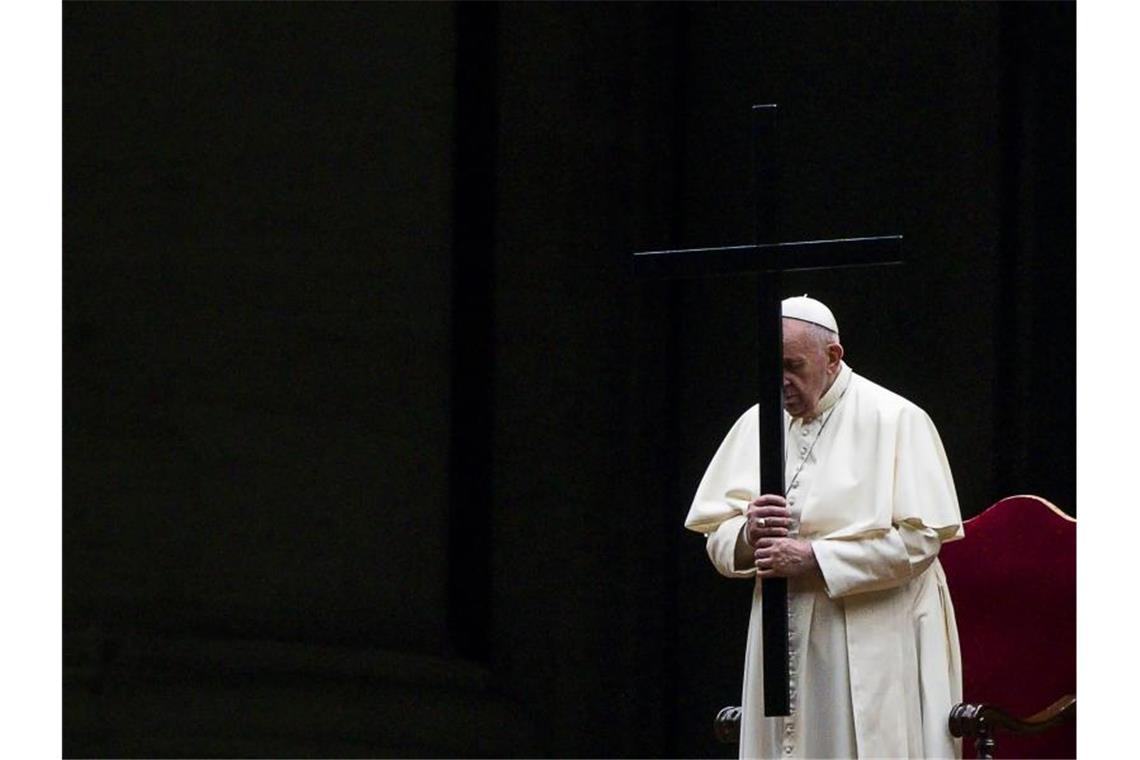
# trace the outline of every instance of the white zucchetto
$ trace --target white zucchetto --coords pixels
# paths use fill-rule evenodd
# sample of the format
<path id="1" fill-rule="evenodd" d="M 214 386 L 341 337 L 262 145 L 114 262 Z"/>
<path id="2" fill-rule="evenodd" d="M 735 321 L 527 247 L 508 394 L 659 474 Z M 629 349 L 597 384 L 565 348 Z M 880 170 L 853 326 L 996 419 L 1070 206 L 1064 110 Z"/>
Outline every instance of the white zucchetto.
<path id="1" fill-rule="evenodd" d="M 785 298 L 782 303 L 782 317 L 791 318 L 821 326 L 839 335 L 839 331 L 836 320 L 830 309 L 823 303 L 804 294 L 803 296 Z"/>

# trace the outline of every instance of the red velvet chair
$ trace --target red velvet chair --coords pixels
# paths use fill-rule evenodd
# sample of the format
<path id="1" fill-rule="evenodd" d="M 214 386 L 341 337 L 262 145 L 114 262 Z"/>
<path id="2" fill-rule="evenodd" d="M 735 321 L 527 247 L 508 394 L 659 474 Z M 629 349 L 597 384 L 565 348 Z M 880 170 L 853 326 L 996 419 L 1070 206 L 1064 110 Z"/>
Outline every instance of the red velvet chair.
<path id="1" fill-rule="evenodd" d="M 999 754 L 1005 758 L 1076 758 L 1076 521 L 1045 500 L 1034 496 L 1012 496 L 1001 500 L 965 523 L 965 538 L 942 546 L 940 554 L 955 610 L 963 662 L 963 702 L 955 706 L 947 718 L 952 735 L 963 737 L 963 757 L 991 758 L 1000 737 Z M 726 707 L 718 715 L 713 726 L 718 739 L 728 744 L 739 740 L 740 707 Z"/>
<path id="2" fill-rule="evenodd" d="M 950 730 L 963 738 L 963 757 L 992 757 L 995 739 L 999 739 L 996 752 L 1002 758 L 1074 758 L 1076 754 L 1076 521 L 1045 500 L 1032 496 L 1013 496 L 1001 500 L 965 523 L 965 539 L 945 545 L 940 552 L 957 618 L 963 665 L 963 702 L 951 711 Z"/>

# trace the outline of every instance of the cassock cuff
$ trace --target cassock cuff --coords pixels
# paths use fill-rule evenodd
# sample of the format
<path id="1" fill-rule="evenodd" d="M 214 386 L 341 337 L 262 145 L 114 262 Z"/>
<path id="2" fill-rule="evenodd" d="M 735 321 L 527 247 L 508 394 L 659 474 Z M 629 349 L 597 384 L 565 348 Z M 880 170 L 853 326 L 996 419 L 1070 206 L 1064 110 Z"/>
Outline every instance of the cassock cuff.
<path id="1" fill-rule="evenodd" d="M 829 597 L 837 598 L 856 593 L 879 590 L 904 584 L 915 575 L 912 559 L 898 529 L 892 529 L 883 535 L 850 540 L 838 539 L 819 539 L 812 541 L 812 547 Z"/>
<path id="2" fill-rule="evenodd" d="M 732 578 L 745 578 L 755 576 L 756 570 L 751 563 L 743 570 L 737 569 L 736 560 L 739 552 L 751 558 L 752 550 L 742 535 L 747 519 L 742 515 L 736 515 L 722 522 L 707 538 L 706 548 L 710 559 L 720 574 Z M 742 541 L 745 548 L 739 547 Z"/>

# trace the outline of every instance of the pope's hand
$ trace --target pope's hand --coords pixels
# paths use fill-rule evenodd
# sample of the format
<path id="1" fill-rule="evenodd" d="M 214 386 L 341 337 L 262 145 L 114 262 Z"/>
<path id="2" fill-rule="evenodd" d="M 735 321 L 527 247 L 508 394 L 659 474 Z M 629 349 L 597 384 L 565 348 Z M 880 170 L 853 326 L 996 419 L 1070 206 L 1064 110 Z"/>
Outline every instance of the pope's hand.
<path id="1" fill-rule="evenodd" d="M 775 538 L 773 539 L 761 539 L 757 544 L 754 555 L 758 576 L 762 578 L 775 577 L 791 578 L 814 570 L 817 566 L 811 542 L 807 540 L 791 538 Z"/>
<path id="2" fill-rule="evenodd" d="M 747 524 L 745 538 L 749 545 L 755 548 L 762 539 L 783 538 L 788 536 L 792 521 L 784 497 L 772 494 L 762 496 L 751 502 L 746 512 Z"/>

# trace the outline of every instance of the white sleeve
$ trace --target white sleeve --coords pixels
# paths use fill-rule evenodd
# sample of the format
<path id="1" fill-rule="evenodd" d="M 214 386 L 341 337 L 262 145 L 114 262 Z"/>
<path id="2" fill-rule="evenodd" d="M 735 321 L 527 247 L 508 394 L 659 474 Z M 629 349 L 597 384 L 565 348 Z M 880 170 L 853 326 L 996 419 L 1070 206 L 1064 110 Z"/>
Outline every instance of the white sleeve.
<path id="1" fill-rule="evenodd" d="M 812 541 L 812 547 L 826 585 L 828 595 L 833 598 L 898 586 L 921 574 L 935 559 L 942 544 L 936 531 L 920 523 L 902 522 L 880 536 L 851 539 L 825 539 Z"/>
<path id="2" fill-rule="evenodd" d="M 757 407 L 753 407 L 739 418 L 727 434 L 710 462 L 698 487 L 685 522 L 686 529 L 706 535 L 713 533 L 725 520 L 744 515 L 759 486 L 757 428 Z"/>
<path id="3" fill-rule="evenodd" d="M 710 559 L 720 574 L 730 578 L 747 578 L 756 575 L 756 569 L 753 563 L 753 549 L 746 541 L 743 534 L 746 518 L 741 514 L 723 521 L 712 533 L 707 534 L 706 550 Z"/>

